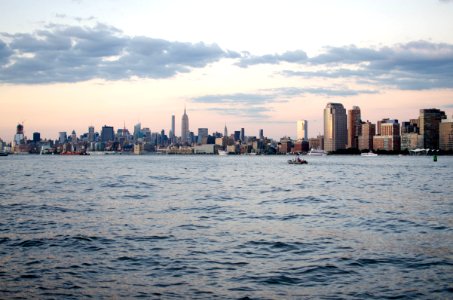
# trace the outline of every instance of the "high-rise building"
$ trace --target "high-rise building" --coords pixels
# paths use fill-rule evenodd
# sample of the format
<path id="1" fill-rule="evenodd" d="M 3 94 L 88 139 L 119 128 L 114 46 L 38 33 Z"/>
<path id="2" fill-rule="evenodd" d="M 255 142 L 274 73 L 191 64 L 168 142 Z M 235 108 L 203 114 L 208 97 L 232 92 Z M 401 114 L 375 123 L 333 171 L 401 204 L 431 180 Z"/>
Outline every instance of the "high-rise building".
<path id="1" fill-rule="evenodd" d="M 34 132 L 33 135 L 33 142 L 36 143 L 41 141 L 40 133 L 38 132 Z"/>
<path id="2" fill-rule="evenodd" d="M 446 151 L 453 151 L 453 115 L 451 119 L 443 119 L 441 123 L 440 122 L 439 135 L 439 149 Z"/>
<path id="3" fill-rule="evenodd" d="M 197 143 L 200 144 L 207 144 L 207 139 L 209 134 L 208 133 L 208 128 L 198 128 L 198 132 Z"/>
<path id="4" fill-rule="evenodd" d="M 241 128 L 240 133 L 240 140 L 241 142 L 245 142 L 245 132 L 244 128 Z"/>
<path id="5" fill-rule="evenodd" d="M 103 142 L 114 141 L 114 129 L 113 127 L 104 125 L 102 128 L 101 133 L 101 141 Z"/>
<path id="6" fill-rule="evenodd" d="M 373 141 L 373 149 L 375 150 L 398 151 L 400 151 L 401 147 L 400 125 L 397 120 L 384 119 L 378 122 L 379 126 L 379 130 L 380 134 L 376 136 L 374 136 Z"/>
<path id="7" fill-rule="evenodd" d="M 184 113 L 182 117 L 181 124 L 181 142 L 184 144 L 189 142 L 189 133 L 190 135 L 189 126 L 189 120 L 188 116 L 186 112 L 186 108 L 184 108 Z"/>
<path id="8" fill-rule="evenodd" d="M 67 133 L 65 132 L 59 132 L 59 143 L 62 144 L 66 143 L 67 137 Z"/>
<path id="9" fill-rule="evenodd" d="M 93 128 L 93 126 L 89 126 L 88 129 L 88 142 L 94 142 L 95 138 L 94 126 Z"/>
<path id="10" fill-rule="evenodd" d="M 240 139 L 241 132 L 239 131 L 234 131 L 234 141 L 239 141 Z"/>
<path id="11" fill-rule="evenodd" d="M 439 149 L 439 128 L 442 119 L 446 119 L 445 112 L 434 108 L 429 109 L 420 109 L 419 121 L 420 133 L 423 137 L 424 144 L 424 148 L 431 149 Z"/>
<path id="12" fill-rule="evenodd" d="M 352 110 L 348 110 L 348 141 L 347 148 L 351 148 L 358 149 L 358 138 L 361 134 L 361 112 L 359 107 L 357 106 L 353 106 Z"/>
<path id="13" fill-rule="evenodd" d="M 224 132 L 223 136 L 226 138 L 228 138 L 228 132 L 226 124 L 225 123 Z"/>
<path id="14" fill-rule="evenodd" d="M 173 144 L 175 141 L 175 115 L 172 115 L 171 122 L 171 126 L 170 139 Z"/>
<path id="15" fill-rule="evenodd" d="M 260 129 L 259 132 L 259 138 L 260 140 L 264 140 L 264 133 L 263 129 Z"/>
<path id="16" fill-rule="evenodd" d="M 14 144 L 16 145 L 20 145 L 25 144 L 24 127 L 22 124 L 18 124 L 16 128 L 16 133 L 14 137 Z"/>
<path id="17" fill-rule="evenodd" d="M 134 131 L 133 133 L 134 141 L 137 141 L 138 139 L 143 137 L 141 130 L 141 124 L 140 122 L 135 125 L 134 126 Z"/>
<path id="18" fill-rule="evenodd" d="M 361 134 L 359 135 L 358 142 L 358 149 L 361 150 L 369 150 L 373 149 L 373 137 L 375 136 L 376 132 L 376 128 L 375 124 L 372 124 L 372 123 L 368 121 L 361 124 Z"/>
<path id="19" fill-rule="evenodd" d="M 297 123 L 297 140 L 303 140 L 308 141 L 308 121 L 304 120 L 298 120 Z"/>
<path id="20" fill-rule="evenodd" d="M 346 111 L 341 103 L 328 103 L 324 111 L 324 149 L 327 151 L 335 151 L 341 149 L 345 149 L 347 142 L 347 118 Z"/>

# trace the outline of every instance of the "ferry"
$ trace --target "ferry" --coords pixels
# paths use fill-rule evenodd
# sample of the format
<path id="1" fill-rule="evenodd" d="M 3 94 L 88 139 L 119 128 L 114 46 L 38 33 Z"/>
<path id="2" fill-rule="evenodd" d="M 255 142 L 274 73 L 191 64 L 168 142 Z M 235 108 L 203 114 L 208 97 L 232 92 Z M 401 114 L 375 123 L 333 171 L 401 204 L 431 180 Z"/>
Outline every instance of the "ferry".
<path id="1" fill-rule="evenodd" d="M 312 148 L 307 154 L 307 155 L 312 156 L 324 156 L 326 155 L 325 151 L 320 149 L 316 149 Z"/>

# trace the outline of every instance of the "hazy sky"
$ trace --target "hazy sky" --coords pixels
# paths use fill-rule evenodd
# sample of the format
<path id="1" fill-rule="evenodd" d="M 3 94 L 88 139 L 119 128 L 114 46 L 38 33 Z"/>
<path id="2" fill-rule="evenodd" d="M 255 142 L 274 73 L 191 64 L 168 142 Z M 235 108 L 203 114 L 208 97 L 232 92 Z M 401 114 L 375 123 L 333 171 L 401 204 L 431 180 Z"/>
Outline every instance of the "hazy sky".
<path id="1" fill-rule="evenodd" d="M 198 127 L 208 127 L 210 132 L 221 131 L 226 123 L 230 132 L 244 127 L 247 135 L 257 135 L 260 128 L 270 137 L 295 136 L 297 119 L 307 119 L 310 138 L 322 132 L 322 110 L 328 102 L 340 102 L 348 109 L 357 104 L 362 109 L 362 119 L 374 122 L 385 117 L 396 118 L 402 121 L 418 117 L 420 108 L 442 108 L 451 117 L 453 110 L 453 1 L 426 0 L 358 1 L 135 1 L 128 0 L 94 1 L 12 1 L 0 0 L 0 139 L 11 141 L 18 122 L 24 122 L 26 135 L 30 138 L 34 131 L 41 132 L 43 137 L 56 138 L 59 131 L 83 133 L 93 124 L 98 131 L 103 124 L 132 129 L 138 121 L 155 132 L 164 129 L 168 134 L 172 113 L 176 116 L 176 134 L 180 136 L 180 119 L 186 105 L 190 121 L 190 129 L 196 133 Z"/>

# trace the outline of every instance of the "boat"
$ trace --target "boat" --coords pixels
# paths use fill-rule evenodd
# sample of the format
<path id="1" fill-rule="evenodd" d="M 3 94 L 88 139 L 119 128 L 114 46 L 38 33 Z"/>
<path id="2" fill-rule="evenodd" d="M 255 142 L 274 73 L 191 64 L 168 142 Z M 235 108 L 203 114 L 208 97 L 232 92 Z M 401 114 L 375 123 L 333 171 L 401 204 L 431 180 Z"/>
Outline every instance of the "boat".
<path id="1" fill-rule="evenodd" d="M 374 153 L 370 151 L 371 152 L 367 152 L 361 153 L 361 156 L 368 157 L 375 157 L 379 155 L 375 153 Z"/>
<path id="2" fill-rule="evenodd" d="M 218 150 L 218 155 L 224 156 L 229 154 L 228 153 L 228 152 L 223 150 Z"/>
<path id="3" fill-rule="evenodd" d="M 8 156 L 8 153 L 6 152 L 0 152 L 0 156 Z"/>
<path id="4" fill-rule="evenodd" d="M 312 156 L 324 156 L 326 155 L 325 151 L 320 149 L 316 149 L 312 148 L 307 154 L 307 155 Z"/>
<path id="5" fill-rule="evenodd" d="M 297 158 L 290 160 L 288 160 L 288 164 L 308 164 L 308 162 L 306 160 L 302 159 L 301 160 L 298 156 Z"/>

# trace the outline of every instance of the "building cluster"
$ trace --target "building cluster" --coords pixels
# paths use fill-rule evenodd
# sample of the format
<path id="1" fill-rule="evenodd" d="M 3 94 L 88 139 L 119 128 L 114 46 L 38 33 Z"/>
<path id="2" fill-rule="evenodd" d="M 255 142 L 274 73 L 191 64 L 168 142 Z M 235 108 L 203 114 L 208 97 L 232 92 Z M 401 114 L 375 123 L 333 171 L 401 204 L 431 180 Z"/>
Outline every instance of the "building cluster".
<path id="1" fill-rule="evenodd" d="M 448 151 L 453 151 L 453 118 L 447 119 L 445 112 L 435 108 L 421 109 L 418 117 L 401 123 L 396 119 L 385 118 L 374 123 L 362 120 L 360 108 L 356 106 L 346 112 L 346 110 L 341 103 L 328 103 L 324 111 L 324 136 L 316 141 L 318 147 L 328 152 L 332 152 L 345 149 L 356 149 L 362 151 L 383 151 L 396 152 L 420 149 L 426 149 Z M 307 126 L 305 121 L 305 131 Z"/>
<path id="2" fill-rule="evenodd" d="M 226 124 L 223 133 L 216 132 L 209 134 L 208 128 L 198 128 L 197 134 L 189 130 L 189 118 L 185 108 L 181 120 L 181 133 L 179 137 L 175 135 L 175 115 L 171 119 L 171 127 L 168 136 L 163 128 L 160 132 L 153 132 L 148 128 L 142 128 L 141 123 L 135 125 L 132 133 L 124 126 L 115 132 L 114 127 L 106 125 L 102 127 L 100 132 L 96 132 L 93 126 L 88 127 L 88 132 L 78 136 L 74 130 L 69 135 L 65 132 L 60 132 L 56 140 L 41 140 L 40 133 L 34 132 L 31 141 L 25 137 L 23 124 L 17 125 L 16 133 L 11 145 L 0 140 L 0 151 L 14 153 L 63 154 L 61 155 L 108 153 L 129 153 L 140 154 L 156 152 L 170 154 L 216 154 L 220 152 L 234 154 L 276 154 L 299 153 L 307 152 L 311 149 L 319 149 L 329 152 L 336 152 L 345 149 L 352 149 L 362 151 L 385 151 L 396 152 L 423 148 L 428 149 L 437 149 L 445 151 L 453 151 L 453 118 L 448 120 L 444 112 L 435 108 L 421 109 L 419 117 L 400 123 L 395 119 L 386 118 L 374 123 L 362 120 L 360 108 L 356 105 L 347 111 L 341 103 L 328 103 L 324 110 L 324 135 L 319 135 L 315 138 L 308 138 L 308 123 L 305 119 L 297 121 L 297 136 L 294 140 L 288 137 L 281 138 L 278 142 L 265 137 L 261 128 L 257 136 L 246 136 L 244 127 L 228 135 Z"/>

